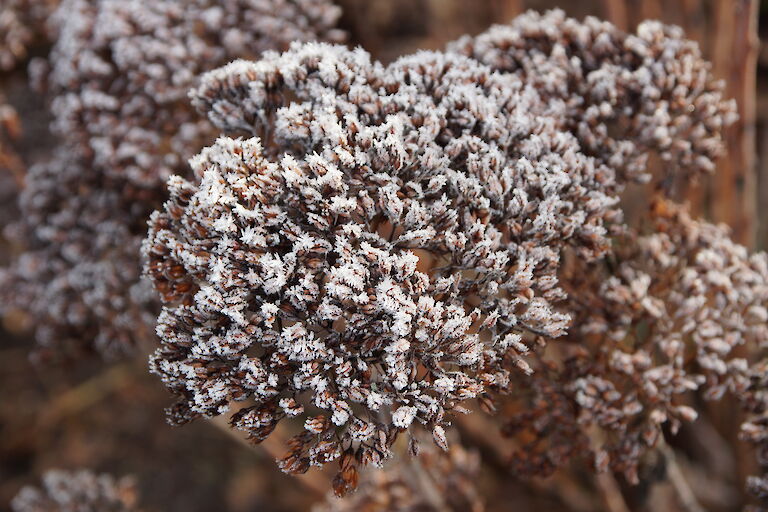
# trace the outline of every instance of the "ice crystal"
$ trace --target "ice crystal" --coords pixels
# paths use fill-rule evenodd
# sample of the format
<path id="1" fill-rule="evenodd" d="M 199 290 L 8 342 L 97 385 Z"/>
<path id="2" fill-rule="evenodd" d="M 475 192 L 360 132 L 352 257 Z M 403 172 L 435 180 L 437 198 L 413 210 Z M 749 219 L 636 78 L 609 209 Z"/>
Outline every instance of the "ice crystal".
<path id="1" fill-rule="evenodd" d="M 722 152 L 721 131 L 736 117 L 735 102 L 723 100 L 723 83 L 715 80 L 709 72 L 711 65 L 703 59 L 697 44 L 684 38 L 682 29 L 655 21 L 642 22 L 634 34 L 624 33 L 611 24 L 591 17 L 581 21 L 566 17 L 562 10 L 553 10 L 542 14 L 532 11 L 520 16 L 508 25 L 499 25 L 476 37 L 467 36 L 452 44 L 451 49 L 475 58 L 497 70 L 516 74 L 535 86 L 541 95 L 563 103 L 569 114 L 569 129 L 578 139 L 582 149 L 616 169 L 627 179 L 648 180 L 646 161 L 651 148 L 666 163 L 668 178 L 714 169 L 714 158 Z"/>

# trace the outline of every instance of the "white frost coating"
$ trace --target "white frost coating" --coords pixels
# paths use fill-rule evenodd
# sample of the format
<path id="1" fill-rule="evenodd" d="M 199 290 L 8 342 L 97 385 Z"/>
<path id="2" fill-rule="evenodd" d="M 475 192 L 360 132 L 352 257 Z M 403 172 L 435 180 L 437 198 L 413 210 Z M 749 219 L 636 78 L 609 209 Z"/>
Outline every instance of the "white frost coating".
<path id="1" fill-rule="evenodd" d="M 392 421 L 395 426 L 399 428 L 408 428 L 414 420 L 416 416 L 417 410 L 415 407 L 405 406 L 401 406 L 393 413 L 392 417 Z"/>
<path id="2" fill-rule="evenodd" d="M 487 406 L 496 394 L 509 391 L 513 377 L 525 387 L 533 369 L 524 359 L 532 348 L 565 334 L 571 318 L 558 305 L 567 297 L 558 280 L 564 251 L 581 261 L 602 257 L 622 217 L 617 202 L 626 180 L 643 179 L 635 165 L 653 147 L 666 145 L 658 126 L 674 119 L 646 116 L 658 100 L 616 88 L 616 104 L 602 105 L 604 75 L 598 73 L 580 90 L 580 80 L 531 76 L 527 67 L 504 69 L 492 32 L 457 44 L 451 53 L 421 52 L 384 67 L 362 50 L 313 43 L 292 45 L 288 52 L 267 54 L 258 63 L 239 61 L 205 75 L 191 98 L 225 132 L 247 133 L 245 140 L 222 137 L 193 161 L 196 179 L 175 187 L 163 212 L 155 216 L 144 248 L 152 281 L 165 292 L 163 346 L 152 359 L 172 390 L 210 386 L 210 381 L 225 380 L 235 397 L 242 393 L 238 375 L 225 360 L 207 360 L 190 347 L 210 344 L 236 327 L 250 334 L 248 352 L 280 379 L 274 384 L 279 397 L 264 398 L 232 420 L 257 440 L 264 439 L 285 415 L 275 402 L 288 397 L 323 411 L 307 420 L 308 431 L 291 442 L 291 451 L 280 463 L 285 471 L 298 473 L 326 461 L 326 442 L 336 450 L 355 445 L 363 462 L 376 464 L 389 455 L 400 429 L 427 428 L 439 444 L 452 412 L 466 411 L 462 403 L 477 397 Z M 705 96 L 717 118 L 729 110 L 705 73 L 699 88 L 685 93 Z M 648 67 L 666 54 L 644 61 L 626 58 L 626 47 L 598 51 L 609 64 Z M 194 379 L 164 373 L 163 359 L 188 361 L 202 369 Z M 717 154 L 720 134 L 714 129 L 691 151 L 705 160 Z M 196 301 L 195 290 L 207 286 L 217 287 L 226 309 Z M 185 421 L 205 412 L 181 393 L 175 414 Z M 642 144 L 611 138 L 600 122 L 629 130 L 653 129 L 653 134 L 619 133 Z M 541 60 L 546 67 L 580 66 L 578 59 L 563 62 L 555 51 Z M 187 266 L 192 258 L 225 259 L 225 266 Z M 370 444 L 356 444 L 369 425 L 374 431 Z M 249 325 L 238 325 L 231 313 L 234 306 Z M 237 198 L 236 204 L 211 200 L 210 195 Z M 218 185 L 201 183 L 212 169 Z M 667 130 L 668 137 L 687 139 L 689 134 Z M 674 38 L 653 43 L 677 48 Z M 269 418 L 253 429 L 250 417 Z M 265 302 L 278 309 L 263 313 Z"/>
<path id="3" fill-rule="evenodd" d="M 333 27 L 341 11 L 328 0 L 75 0 L 1 0 L 0 5 L 0 70 L 23 58 L 25 44 L 42 36 L 48 25 L 53 46 L 46 63 L 36 59 L 31 75 L 50 102 L 52 129 L 60 142 L 50 160 L 28 169 L 19 203 L 21 213 L 13 231 L 25 253 L 9 268 L 0 271 L 0 307 L 22 309 L 35 319 L 37 343 L 48 351 L 72 355 L 82 348 L 95 350 L 108 359 L 129 354 L 137 343 L 150 342 L 157 304 L 141 274 L 140 245 L 150 213 L 163 205 L 168 176 L 190 173 L 186 161 L 217 134 L 209 122 L 193 110 L 187 95 L 201 73 L 240 57 L 257 57 L 265 50 L 283 49 L 290 41 L 319 39 L 336 40 L 341 34 Z M 238 233 L 236 240 L 256 248 L 268 245 L 263 230 L 239 231 L 238 217 L 248 218 L 247 194 L 240 197 L 238 183 L 220 184 L 217 180 L 226 169 L 210 168 L 203 177 L 209 194 L 197 198 L 209 205 L 236 209 L 218 219 L 215 228 L 222 235 Z M 183 256 L 186 266 L 200 268 L 210 264 L 204 256 L 187 252 Z M 231 286 L 217 261 L 212 276 L 217 286 Z M 173 178 L 167 185 L 181 194 L 186 183 Z M 223 159 L 221 165 L 248 165 L 250 160 Z M 242 324 L 237 304 L 229 306 L 230 317 Z"/>

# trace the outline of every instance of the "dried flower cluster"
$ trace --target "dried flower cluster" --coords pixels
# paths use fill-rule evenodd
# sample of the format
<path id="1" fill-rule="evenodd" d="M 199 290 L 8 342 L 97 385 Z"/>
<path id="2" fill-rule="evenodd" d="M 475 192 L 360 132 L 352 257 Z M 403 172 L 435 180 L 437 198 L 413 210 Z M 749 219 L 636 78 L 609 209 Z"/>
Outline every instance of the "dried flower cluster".
<path id="1" fill-rule="evenodd" d="M 587 459 L 596 471 L 612 470 L 637 484 L 643 458 L 686 422 L 696 420 L 699 400 L 733 397 L 746 411 L 740 438 L 755 445 L 762 470 L 768 472 L 768 254 L 753 254 L 731 240 L 727 229 L 697 219 L 662 194 L 675 182 L 710 171 L 722 150 L 722 130 L 735 120 L 735 110 L 695 44 L 684 39 L 680 29 L 646 21 L 631 35 L 593 18 L 578 22 L 557 11 L 524 14 L 511 23 L 450 44 L 444 52 L 418 52 L 384 66 L 366 52 L 309 40 L 339 41 L 338 10 L 329 0 L 44 0 L 11 0 L 0 5 L 0 69 L 10 69 L 27 57 L 26 48 L 45 35 L 55 41 L 50 55 L 29 67 L 35 85 L 49 100 L 57 143 L 51 158 L 27 169 L 18 218 L 5 231 L 23 251 L 0 275 L 0 312 L 26 311 L 43 357 L 87 348 L 109 358 L 123 355 L 155 332 L 161 341 L 149 365 L 178 399 L 167 413 L 173 425 L 230 413 L 230 424 L 255 443 L 290 432 L 287 453 L 277 461 L 284 472 L 298 474 L 330 463 L 338 467 L 332 490 L 340 497 L 359 487 L 346 501 L 329 496 L 316 512 L 352 510 L 484 510 L 475 485 L 479 470 L 478 456 L 448 441 L 454 416 L 478 408 L 495 415 L 514 448 L 512 467 L 519 476 L 548 475 L 575 458 Z M 13 502 L 14 510 L 135 510 L 135 492 L 130 482 L 95 473 L 50 471 L 41 490 L 25 488 Z M 625 226 L 620 198 L 628 184 L 653 181 L 658 191 L 641 223 Z M 0 172 L 23 168 L 11 149 L 19 130 L 17 114 L 0 99 Z M 768 475 L 749 477 L 748 491 L 768 504 Z M 664 175 L 652 176 L 647 164 L 653 154 L 661 159 Z M 386 462 L 406 447 L 415 460 Z"/>
<path id="2" fill-rule="evenodd" d="M 181 399 L 170 413 L 174 423 L 225 413 L 234 402 L 252 401 L 233 415 L 231 423 L 257 442 L 266 438 L 284 418 L 298 417 L 304 425 L 279 465 L 290 474 L 338 460 L 335 493 L 343 494 L 357 485 L 357 466 L 383 463 L 399 434 L 417 426 L 431 432 L 436 443 L 444 448 L 451 413 L 462 412 L 472 398 L 492 409 L 495 395 L 540 382 L 525 359 L 533 347 L 565 334 L 570 317 L 554 307 L 567 297 L 559 282 L 560 258 L 565 251 L 584 262 L 606 254 L 611 234 L 622 231 L 618 195 L 628 179 L 643 179 L 644 156 L 653 149 L 676 167 L 707 170 L 721 148 L 720 130 L 734 115 L 695 49 L 671 29 L 652 24 L 642 26 L 638 36 L 624 36 L 607 24 L 567 22 L 555 11 L 544 24 L 531 14 L 511 27 L 457 43 L 449 53 L 422 52 L 383 67 L 362 51 L 320 44 L 297 44 L 283 54 L 267 53 L 260 62 L 238 61 L 206 75 L 192 98 L 225 133 L 248 135 L 247 140 L 223 137 L 193 160 L 195 181 L 173 176 L 168 183 L 172 198 L 152 218 L 145 250 L 147 271 L 164 302 L 157 331 L 163 343 L 152 359 L 152 368 Z M 555 70 L 566 62 L 568 71 L 542 85 L 540 69 Z M 522 25 L 529 37 L 515 35 Z"/>
<path id="3" fill-rule="evenodd" d="M 532 11 L 518 17 L 508 25 L 495 26 L 477 37 L 467 36 L 450 45 L 450 49 L 472 57 L 500 71 L 516 74 L 533 86 L 551 102 L 563 102 L 567 113 L 569 131 L 576 136 L 583 151 L 596 157 L 618 172 L 623 180 L 648 180 L 646 162 L 651 150 L 665 162 L 669 180 L 677 173 L 714 170 L 714 159 L 722 151 L 721 130 L 736 119 L 735 102 L 723 100 L 723 84 L 712 77 L 709 63 L 704 60 L 696 43 L 685 39 L 682 29 L 652 21 L 641 23 L 634 34 L 624 33 L 611 24 L 590 16 L 581 21 L 566 17 L 563 11 L 553 10 L 543 14 Z"/>
<path id="4" fill-rule="evenodd" d="M 165 180 L 173 173 L 186 173 L 186 159 L 213 138 L 213 129 L 190 108 L 186 95 L 199 73 L 240 56 L 257 56 L 267 48 L 281 48 L 294 39 L 339 38 L 332 26 L 340 12 L 326 0 L 196 0 L 191 2 L 123 0 L 65 0 L 52 16 L 50 24 L 58 29 L 48 62 L 35 61 L 31 71 L 39 88 L 49 94 L 54 121 L 51 129 L 62 141 L 51 160 L 30 169 L 19 201 L 23 219 L 8 231 L 27 249 L 4 275 L 4 288 L 15 290 L 5 303 L 23 309 L 34 319 L 38 344 L 55 352 L 85 345 L 110 358 L 130 351 L 137 341 L 149 338 L 154 316 L 154 300 L 140 281 L 139 248 L 150 212 L 163 203 Z"/>
<path id="5" fill-rule="evenodd" d="M 122 512 L 137 511 L 137 493 L 133 479 L 126 477 L 119 479 L 107 474 L 97 474 L 87 470 L 72 471 L 50 470 L 43 475 L 42 488 L 29 486 L 22 489 L 12 501 L 11 507 L 14 512 Z"/>
<path id="6" fill-rule="evenodd" d="M 528 349 L 520 333 L 533 332 L 558 336 L 568 317 L 553 311 L 549 302 L 561 296 L 554 274 L 558 256 L 554 246 L 583 238 L 585 251 L 600 248 L 603 217 L 612 204 L 595 181 L 593 161 L 578 151 L 574 138 L 559 130 L 535 92 L 511 76 L 497 75 L 472 60 L 429 52 L 400 60 L 386 68 L 370 61 L 366 52 L 309 43 L 256 63 L 238 62 L 206 76 L 195 100 L 224 129 L 249 130 L 263 138 L 239 139 L 221 138 L 192 162 L 198 182 L 170 179 L 171 201 L 153 218 L 147 243 L 148 271 L 166 303 L 157 330 L 164 343 L 153 360 L 154 368 L 182 398 L 174 413 L 176 422 L 225 412 L 232 400 L 256 399 L 258 405 L 240 411 L 232 421 L 260 441 L 283 417 L 305 416 L 305 429 L 281 465 L 292 473 L 355 454 L 362 463 L 381 463 L 399 433 L 414 423 L 424 425 L 444 444 L 445 412 L 491 388 L 506 388 L 510 366 L 529 371 L 521 357 Z M 437 266 L 431 275 L 424 271 L 431 261 Z M 300 403 L 308 391 L 311 403 Z"/>
<path id="7" fill-rule="evenodd" d="M 389 463 L 383 470 L 363 472 L 358 490 L 344 500 L 329 494 L 326 501 L 313 507 L 313 512 L 386 512 L 390 511 L 407 512 L 483 512 L 485 508 L 477 487 L 477 481 L 480 471 L 480 459 L 475 453 L 469 452 L 456 444 L 452 444 L 448 452 L 443 452 L 429 442 L 422 445 L 419 451 L 416 466 L 407 463 L 403 460 Z"/>
<path id="8" fill-rule="evenodd" d="M 265 50 L 284 48 L 290 41 L 335 38 L 341 36 L 332 27 L 340 12 L 325 0 L 229 0 L 222 2 L 200 0 L 184 3 L 165 1 L 147 3 L 137 0 L 67 0 L 53 16 L 52 25 L 60 27 L 55 46 L 49 58 L 49 70 L 41 81 L 52 97 L 53 131 L 81 148 L 87 158 L 108 178 L 123 179 L 133 187 L 155 191 L 170 175 L 179 171 L 198 147 L 212 140 L 209 125 L 188 107 L 187 92 L 201 73 L 240 56 L 257 56 Z"/>
<path id="9" fill-rule="evenodd" d="M 768 340 L 768 255 L 761 253 L 750 255 L 745 248 L 731 241 L 725 228 L 692 219 L 684 208 L 659 199 L 651 210 L 652 231 L 644 235 L 629 233 L 617 240 L 616 249 L 603 260 L 587 264 L 575 260 L 565 267 L 562 278 L 569 286 L 568 308 L 574 315 L 574 325 L 560 353 L 542 361 L 543 371 L 533 375 L 535 393 L 511 420 L 506 429 L 512 435 L 522 434 L 531 441 L 524 445 L 515 458 L 521 473 L 547 473 L 575 454 L 592 452 L 598 469 L 608 468 L 623 472 L 629 481 L 636 482 L 639 458 L 659 441 L 665 423 L 675 432 L 682 421 L 693 421 L 698 414 L 687 402 L 686 394 L 699 389 L 707 399 L 720 399 L 727 391 L 746 402 L 747 408 L 762 414 L 750 390 L 765 381 L 763 366 L 750 367 Z M 756 430 L 745 425 L 746 435 Z"/>
<path id="10" fill-rule="evenodd" d="M 59 0 L 4 0 L 0 6 L 0 71 L 6 71 L 15 67 L 22 61 L 27 58 L 30 46 L 47 38 L 46 20 L 50 14 L 59 4 Z"/>

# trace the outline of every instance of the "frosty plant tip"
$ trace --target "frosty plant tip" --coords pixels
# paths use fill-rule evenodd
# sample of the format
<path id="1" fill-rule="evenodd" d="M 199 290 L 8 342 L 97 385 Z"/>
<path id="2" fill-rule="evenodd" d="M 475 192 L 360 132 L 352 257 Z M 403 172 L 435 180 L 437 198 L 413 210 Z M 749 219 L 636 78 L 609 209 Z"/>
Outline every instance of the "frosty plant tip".
<path id="1" fill-rule="evenodd" d="M 723 101 L 721 85 L 712 79 L 695 46 L 683 40 L 679 31 L 650 22 L 629 36 L 593 19 L 576 23 L 556 11 L 542 16 L 530 13 L 507 26 L 451 44 L 447 52 L 420 52 L 384 66 L 364 51 L 317 43 L 294 44 L 286 53 L 267 52 L 258 62 L 237 61 L 205 75 L 191 95 L 194 105 L 225 133 L 191 161 L 194 179 L 173 176 L 168 182 L 170 198 L 151 218 L 149 235 L 144 244 L 145 270 L 164 302 L 156 331 L 163 342 L 151 359 L 151 368 L 180 399 L 169 413 L 174 424 L 233 411 L 231 424 L 261 442 L 287 417 L 299 428 L 279 466 L 289 474 L 333 462 L 340 467 L 333 487 L 340 496 L 356 486 L 359 466 L 383 464 L 399 435 L 424 428 L 443 449 L 453 415 L 468 412 L 476 400 L 492 411 L 495 401 L 537 383 L 535 369 L 546 342 L 560 339 L 572 329 L 566 282 L 561 281 L 563 254 L 593 263 L 611 252 L 611 240 L 624 232 L 618 196 L 628 182 L 650 180 L 643 163 L 649 152 L 658 152 L 674 172 L 709 170 L 721 149 L 721 128 L 734 119 L 732 102 Z"/>

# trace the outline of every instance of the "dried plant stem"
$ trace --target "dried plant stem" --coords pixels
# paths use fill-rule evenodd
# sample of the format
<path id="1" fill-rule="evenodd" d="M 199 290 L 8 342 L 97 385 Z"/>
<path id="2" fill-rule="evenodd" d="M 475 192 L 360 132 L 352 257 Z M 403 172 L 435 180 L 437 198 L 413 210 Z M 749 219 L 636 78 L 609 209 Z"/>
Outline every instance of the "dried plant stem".
<path id="1" fill-rule="evenodd" d="M 128 385 L 133 381 L 133 369 L 129 363 L 116 365 L 64 392 L 56 395 L 46 407 L 42 410 L 31 428 L 19 431 L 14 435 L 4 439 L 2 443 L 5 451 L 32 443 L 38 443 L 40 438 L 47 435 L 61 424 L 62 420 L 76 415 L 98 403 L 121 387 Z"/>
<path id="2" fill-rule="evenodd" d="M 448 512 L 449 509 L 445 502 L 441 493 L 438 489 L 433 480 L 421 463 L 418 457 L 410 457 L 406 470 L 410 473 L 418 487 L 435 512 Z"/>
<path id="3" fill-rule="evenodd" d="M 0 169 L 10 173 L 17 185 L 21 185 L 23 182 L 25 174 L 25 167 L 21 159 L 15 154 L 4 148 L 0 147 L 1 152 L 0 153 Z"/>
<path id="4" fill-rule="evenodd" d="M 659 0 L 646 0 L 640 3 L 640 19 L 651 19 L 655 20 L 662 19 L 663 15 L 663 3 Z"/>
<path id="5" fill-rule="evenodd" d="M 252 449 L 256 446 L 232 428 L 226 415 L 220 415 L 209 419 L 208 418 L 207 423 L 215 427 L 232 439 L 250 449 L 255 453 L 259 452 Z M 319 472 L 313 471 L 295 477 L 299 484 L 309 491 L 319 496 L 325 495 L 329 487 Z M 258 445 L 267 453 L 270 459 L 276 459 L 283 456 L 283 448 L 285 441 L 281 426 L 278 426 L 271 436 Z"/>
<path id="6" fill-rule="evenodd" d="M 757 203 L 760 205 L 768 205 L 768 158 L 765 152 L 768 147 L 768 129 L 766 116 L 760 120 L 762 126 L 761 145 L 761 156 L 759 160 L 758 195 Z M 768 222 L 763 221 L 758 223 L 758 230 L 756 238 L 756 246 L 760 248 L 764 248 L 768 247 Z M 757 110 L 762 113 L 768 112 L 768 108 L 758 107 Z M 764 49 L 768 50 L 768 46 Z"/>
<path id="7" fill-rule="evenodd" d="M 728 223 L 733 230 L 733 239 L 748 246 L 753 246 L 756 214 L 755 120 L 756 76 L 757 54 L 759 43 L 757 32 L 758 0 L 719 0 L 713 4 L 714 11 L 716 43 L 713 48 L 713 62 L 716 75 L 726 80 L 729 94 L 736 99 L 740 120 L 726 132 L 728 158 L 722 160 L 714 179 L 715 192 L 711 206 L 716 220 Z"/>
<path id="8" fill-rule="evenodd" d="M 699 43 L 702 48 L 706 48 L 706 35 L 708 31 L 706 30 L 707 24 L 705 13 L 705 7 L 702 0 L 682 0 L 681 3 L 684 17 L 686 21 L 684 27 L 688 36 Z"/>
<path id="9" fill-rule="evenodd" d="M 690 430 L 692 435 L 697 442 L 698 446 L 707 448 L 704 454 L 707 459 L 706 467 L 710 468 L 724 480 L 731 478 L 737 472 L 737 462 L 728 440 L 724 438 L 711 422 L 704 418 L 701 418 L 692 424 Z"/>
<path id="10" fill-rule="evenodd" d="M 522 13 L 525 9 L 524 0 L 494 0 L 491 4 L 491 9 L 494 19 L 505 22 Z"/>
<path id="11" fill-rule="evenodd" d="M 484 462 L 502 473 L 509 472 L 508 450 L 512 450 L 517 447 L 515 441 L 502 436 L 497 425 L 491 422 L 488 417 L 480 414 L 460 415 L 455 418 L 456 427 L 460 430 L 463 444 L 467 446 L 472 446 L 480 450 Z M 567 503 L 570 510 L 581 512 L 594 511 L 598 504 L 579 484 L 568 478 L 562 473 L 558 472 L 546 479 L 532 479 L 528 483 L 533 489 L 544 495 L 555 495 L 563 504 Z"/>
<path id="12" fill-rule="evenodd" d="M 596 483 L 607 512 L 631 512 L 625 501 L 620 488 L 613 474 L 609 471 L 605 471 L 596 475 Z"/>
<path id="13" fill-rule="evenodd" d="M 629 20 L 626 3 L 625 0 L 602 0 L 603 8 L 603 12 L 606 18 L 609 20 L 621 30 L 628 30 Z"/>
<path id="14" fill-rule="evenodd" d="M 600 497 L 605 507 L 608 512 L 630 512 L 629 506 L 627 505 L 623 495 L 614 475 L 609 469 L 595 474 L 595 482 L 599 491 Z M 592 440 L 593 446 L 600 446 L 604 445 L 604 436 L 601 430 L 594 425 L 589 431 L 589 436 Z"/>
<path id="15" fill-rule="evenodd" d="M 57 396 L 51 405 L 39 416 L 38 427 L 43 430 L 49 426 L 58 424 L 62 418 L 74 415 L 92 406 L 111 394 L 117 389 L 132 382 L 133 370 L 130 364 L 126 363 L 112 367 L 106 371 L 89 379 Z"/>
<path id="16" fill-rule="evenodd" d="M 681 505 L 686 512 L 704 512 L 705 509 L 699 504 L 681 469 L 676 460 L 674 452 L 668 444 L 662 439 L 659 445 L 659 452 L 663 455 L 666 465 L 668 478 L 676 494 Z"/>

